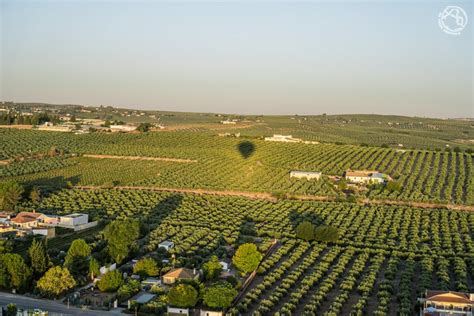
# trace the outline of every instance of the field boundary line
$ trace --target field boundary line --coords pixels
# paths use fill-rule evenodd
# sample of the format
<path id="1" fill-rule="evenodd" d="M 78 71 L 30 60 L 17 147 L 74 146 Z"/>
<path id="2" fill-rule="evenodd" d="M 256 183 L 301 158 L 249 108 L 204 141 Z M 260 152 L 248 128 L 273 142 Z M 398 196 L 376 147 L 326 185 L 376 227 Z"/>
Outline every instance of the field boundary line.
<path id="1" fill-rule="evenodd" d="M 242 197 L 252 199 L 262 199 L 277 202 L 278 198 L 269 193 L 265 192 L 237 191 L 223 190 L 201 189 L 173 188 L 146 186 L 105 186 L 77 185 L 73 188 L 84 190 L 98 190 L 102 189 L 125 190 L 133 190 L 148 191 L 165 192 L 182 193 L 206 195 L 233 196 Z M 441 209 L 447 209 L 463 211 L 469 211 L 474 212 L 474 206 L 468 205 L 443 204 L 424 202 L 400 201 L 395 200 L 359 199 L 356 203 L 363 205 L 388 205 L 409 206 L 418 208 Z M 310 195 L 293 195 L 290 197 L 284 199 L 306 201 L 311 201 L 332 202 L 337 201 L 337 197 Z"/>
<path id="2" fill-rule="evenodd" d="M 180 163 L 194 163 L 198 161 L 196 160 L 180 158 L 155 157 L 139 156 L 128 156 L 112 155 L 90 154 L 82 154 L 83 157 L 99 159 L 112 159 L 133 160 L 138 160 L 159 161 L 175 162 Z"/>

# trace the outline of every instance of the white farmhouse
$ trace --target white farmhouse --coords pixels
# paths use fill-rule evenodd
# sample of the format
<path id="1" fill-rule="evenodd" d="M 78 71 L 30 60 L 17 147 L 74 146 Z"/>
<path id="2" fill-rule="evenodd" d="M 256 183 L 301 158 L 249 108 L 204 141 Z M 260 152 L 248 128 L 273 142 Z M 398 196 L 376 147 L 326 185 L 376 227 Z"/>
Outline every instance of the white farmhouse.
<path id="1" fill-rule="evenodd" d="M 111 131 L 114 132 L 129 132 L 134 131 L 138 128 L 136 126 L 130 125 L 111 125 L 110 128 Z"/>
<path id="2" fill-rule="evenodd" d="M 271 137 L 265 137 L 264 139 L 265 141 L 282 142 L 302 142 L 302 139 L 297 138 L 293 138 L 292 135 L 285 135 L 275 134 Z"/>
<path id="3" fill-rule="evenodd" d="M 234 121 L 228 120 L 224 120 L 220 122 L 221 124 L 228 125 L 234 125 L 237 123 Z"/>
<path id="4" fill-rule="evenodd" d="M 290 178 L 296 178 L 301 179 L 305 178 L 309 180 L 315 179 L 318 180 L 320 179 L 322 174 L 321 172 L 303 171 L 291 171 L 290 174 Z"/>
<path id="5" fill-rule="evenodd" d="M 391 179 L 390 177 L 384 174 L 377 171 L 355 171 L 349 170 L 345 172 L 345 177 L 349 182 L 356 183 L 364 184 L 373 183 L 383 183 Z"/>

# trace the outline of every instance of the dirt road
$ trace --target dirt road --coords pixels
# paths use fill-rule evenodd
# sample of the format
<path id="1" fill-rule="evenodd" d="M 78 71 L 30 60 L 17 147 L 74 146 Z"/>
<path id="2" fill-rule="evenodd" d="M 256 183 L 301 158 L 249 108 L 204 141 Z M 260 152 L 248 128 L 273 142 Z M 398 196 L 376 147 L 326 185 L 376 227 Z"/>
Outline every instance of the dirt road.
<path id="1" fill-rule="evenodd" d="M 239 191 L 225 190 L 199 189 L 177 188 L 151 187 L 147 186 L 116 186 L 112 187 L 94 186 L 75 186 L 75 188 L 85 190 L 111 189 L 120 190 L 138 190 L 162 192 L 169 192 L 193 194 L 202 194 L 224 196 L 232 196 L 243 197 L 253 199 L 263 199 L 275 202 L 279 200 L 270 193 L 262 192 Z M 418 202 L 391 200 L 359 199 L 357 204 L 380 205 L 393 205 L 408 206 L 420 208 L 440 208 L 465 211 L 474 211 L 474 206 L 468 205 L 441 204 L 437 203 Z M 335 201 L 336 197 L 311 195 L 292 195 L 290 199 L 308 201 Z"/>

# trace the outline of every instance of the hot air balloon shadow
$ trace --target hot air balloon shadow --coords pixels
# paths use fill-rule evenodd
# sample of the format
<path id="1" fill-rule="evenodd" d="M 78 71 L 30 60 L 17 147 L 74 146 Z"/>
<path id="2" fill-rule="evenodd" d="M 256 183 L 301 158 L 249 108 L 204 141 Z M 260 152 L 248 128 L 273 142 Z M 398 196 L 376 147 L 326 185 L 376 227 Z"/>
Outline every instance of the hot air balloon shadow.
<path id="1" fill-rule="evenodd" d="M 252 142 L 246 141 L 241 141 L 237 146 L 237 148 L 243 158 L 246 159 L 250 157 L 254 152 L 255 150 L 255 146 Z"/>

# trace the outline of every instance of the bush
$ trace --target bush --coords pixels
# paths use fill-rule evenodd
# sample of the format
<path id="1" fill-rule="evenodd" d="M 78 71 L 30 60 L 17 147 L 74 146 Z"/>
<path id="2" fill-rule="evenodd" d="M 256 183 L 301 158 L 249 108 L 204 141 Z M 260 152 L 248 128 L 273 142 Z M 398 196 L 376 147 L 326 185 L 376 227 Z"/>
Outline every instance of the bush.
<path id="1" fill-rule="evenodd" d="M 100 291 L 105 292 L 112 292 L 116 291 L 119 287 L 121 287 L 124 281 L 123 280 L 122 275 L 119 270 L 116 270 L 105 273 L 97 283 L 97 285 Z"/>

